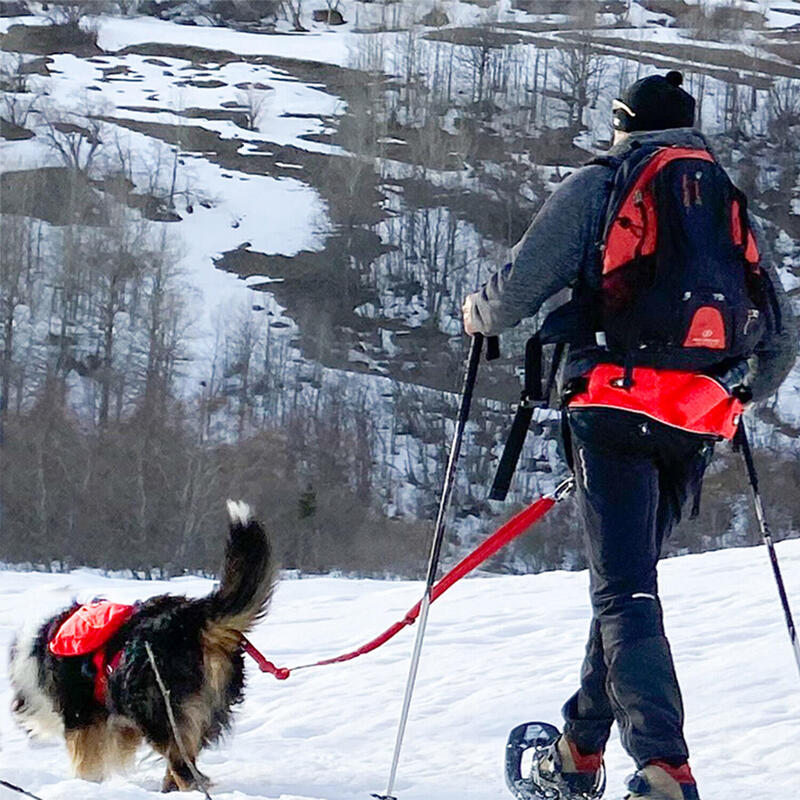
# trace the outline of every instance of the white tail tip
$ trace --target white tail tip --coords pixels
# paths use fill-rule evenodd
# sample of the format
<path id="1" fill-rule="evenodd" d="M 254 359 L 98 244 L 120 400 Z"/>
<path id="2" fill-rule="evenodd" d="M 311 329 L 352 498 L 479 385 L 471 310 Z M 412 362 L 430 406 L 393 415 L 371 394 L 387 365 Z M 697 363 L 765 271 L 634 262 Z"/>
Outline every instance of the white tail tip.
<path id="1" fill-rule="evenodd" d="M 238 524 L 242 526 L 246 526 L 250 522 L 252 518 L 250 506 L 246 503 L 242 501 L 236 501 L 229 499 L 227 502 L 227 509 L 230 520 L 232 524 Z"/>

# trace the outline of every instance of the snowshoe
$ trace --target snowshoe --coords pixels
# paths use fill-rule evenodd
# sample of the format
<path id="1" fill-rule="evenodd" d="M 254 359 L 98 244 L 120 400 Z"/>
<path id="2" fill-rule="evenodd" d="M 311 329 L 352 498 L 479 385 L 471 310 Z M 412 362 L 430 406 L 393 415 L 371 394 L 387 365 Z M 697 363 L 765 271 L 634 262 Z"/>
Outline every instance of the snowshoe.
<path id="1" fill-rule="evenodd" d="M 547 723 L 533 722 L 517 726 L 511 731 L 506 748 L 506 782 L 516 800 L 598 800 L 604 792 L 606 780 L 602 760 L 597 764 L 597 768 L 590 771 L 576 772 L 562 772 L 558 743 L 561 737 L 557 728 Z M 528 750 L 533 751 L 529 777 L 523 777 L 522 758 Z"/>

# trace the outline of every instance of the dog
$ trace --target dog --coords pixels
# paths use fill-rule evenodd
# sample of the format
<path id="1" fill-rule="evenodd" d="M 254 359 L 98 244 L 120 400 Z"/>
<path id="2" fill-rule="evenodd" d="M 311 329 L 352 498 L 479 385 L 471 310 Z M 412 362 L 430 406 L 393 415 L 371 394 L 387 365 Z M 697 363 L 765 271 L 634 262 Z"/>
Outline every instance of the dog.
<path id="1" fill-rule="evenodd" d="M 246 504 L 228 500 L 229 530 L 220 584 L 210 595 L 197 599 L 162 594 L 130 607 L 105 604 L 124 611 L 117 619 L 117 627 L 104 644 L 93 652 L 66 656 L 54 654 L 54 642 L 82 607 L 76 604 L 18 636 L 10 648 L 10 676 L 13 689 L 12 712 L 17 722 L 33 736 L 64 736 L 75 776 L 97 782 L 132 765 L 137 748 L 143 741 L 168 761 L 161 791 L 204 789 L 208 781 L 196 768 L 195 761 L 202 748 L 214 742 L 230 727 L 233 707 L 244 699 L 243 636 L 267 611 L 277 577 L 271 541 Z"/>

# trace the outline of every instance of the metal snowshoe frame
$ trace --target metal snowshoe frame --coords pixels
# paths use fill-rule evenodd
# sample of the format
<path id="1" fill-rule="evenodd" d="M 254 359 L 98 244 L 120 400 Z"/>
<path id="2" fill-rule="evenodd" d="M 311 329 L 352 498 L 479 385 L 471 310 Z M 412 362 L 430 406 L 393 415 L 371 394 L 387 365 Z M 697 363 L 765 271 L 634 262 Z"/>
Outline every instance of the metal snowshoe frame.
<path id="1" fill-rule="evenodd" d="M 560 736 L 559 730 L 549 723 L 537 722 L 530 722 L 516 726 L 509 735 L 505 753 L 505 775 L 507 785 L 516 800 L 598 800 L 605 790 L 606 780 L 605 766 L 601 766 L 591 792 L 574 792 L 561 781 L 555 781 L 539 773 L 538 765 Z M 529 778 L 522 775 L 522 760 L 525 754 L 532 750 L 532 761 Z"/>

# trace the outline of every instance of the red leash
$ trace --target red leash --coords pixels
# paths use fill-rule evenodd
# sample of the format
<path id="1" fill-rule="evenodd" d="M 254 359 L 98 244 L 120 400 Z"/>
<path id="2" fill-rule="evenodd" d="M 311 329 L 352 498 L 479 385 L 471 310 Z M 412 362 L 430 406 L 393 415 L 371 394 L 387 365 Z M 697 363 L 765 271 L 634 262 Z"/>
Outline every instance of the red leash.
<path id="1" fill-rule="evenodd" d="M 570 492 L 574 481 L 570 478 L 565 481 L 550 495 L 544 496 L 513 517 L 442 577 L 432 588 L 431 603 L 459 580 L 493 555 L 508 543 L 522 534 Z M 246 637 L 242 636 L 245 652 L 255 660 L 262 672 L 272 674 L 279 680 L 285 680 L 295 671 L 303 669 L 348 661 L 372 651 L 391 639 L 404 628 L 414 623 L 419 615 L 421 604 L 420 600 L 409 611 L 402 620 L 395 623 L 380 635 L 354 651 L 345 654 L 292 668 L 278 667 L 264 657 Z"/>

